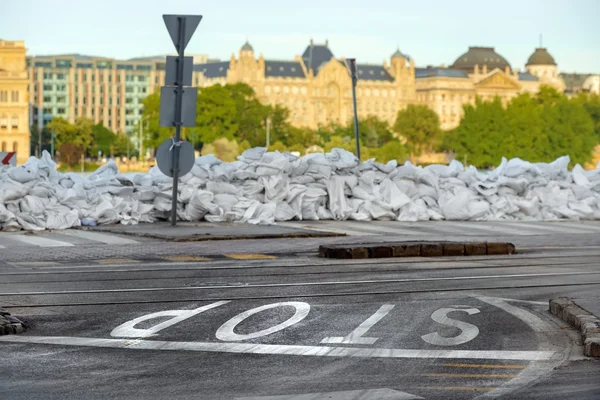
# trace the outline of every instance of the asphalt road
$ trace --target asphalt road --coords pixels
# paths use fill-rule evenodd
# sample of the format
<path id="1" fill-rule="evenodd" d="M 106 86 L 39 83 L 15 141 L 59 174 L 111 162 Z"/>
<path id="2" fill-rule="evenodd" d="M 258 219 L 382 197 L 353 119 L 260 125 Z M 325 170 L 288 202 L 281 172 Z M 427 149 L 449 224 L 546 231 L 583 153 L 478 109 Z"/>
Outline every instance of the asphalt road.
<path id="1" fill-rule="evenodd" d="M 596 296 L 600 289 L 599 246 L 561 247 L 559 243 L 552 248 L 531 247 L 517 256 L 336 261 L 319 259 L 311 253 L 267 259 L 93 264 L 85 262 L 56 266 L 0 265 L 0 304 L 32 325 L 25 334 L 0 337 L 0 398 L 21 399 L 277 399 L 466 399 L 481 398 L 530 399 L 600 399 L 600 361 L 583 358 L 579 334 L 548 312 L 548 299 L 559 296 Z M 268 252 L 269 240 L 255 241 L 256 251 Z"/>

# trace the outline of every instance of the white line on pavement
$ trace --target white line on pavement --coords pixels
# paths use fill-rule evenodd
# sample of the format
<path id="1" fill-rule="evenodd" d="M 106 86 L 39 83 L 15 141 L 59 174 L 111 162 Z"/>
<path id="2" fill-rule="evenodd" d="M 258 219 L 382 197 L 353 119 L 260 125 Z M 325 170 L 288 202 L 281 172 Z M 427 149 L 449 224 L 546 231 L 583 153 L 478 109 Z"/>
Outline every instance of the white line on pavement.
<path id="1" fill-rule="evenodd" d="M 30 245 L 41 247 L 64 247 L 75 246 L 71 243 L 65 242 L 46 238 L 39 236 L 19 235 L 15 235 L 10 237 L 11 240 L 15 240 L 25 244 Z"/>
<path id="2" fill-rule="evenodd" d="M 308 356 L 335 357 L 384 358 L 423 358 L 446 359 L 477 359 L 537 361 L 550 360 L 555 355 L 555 351 L 521 351 L 499 350 L 427 350 L 405 349 L 367 348 L 355 348 L 323 346 L 286 345 L 244 343 L 179 342 L 173 341 L 113 339 L 78 337 L 27 336 L 6 335 L 0 338 L 0 342 L 15 343 L 27 343 L 72 346 L 82 346 L 102 348 L 113 348 L 145 350 L 196 351 L 201 352 L 217 352 L 247 354 L 287 355 Z"/>
<path id="3" fill-rule="evenodd" d="M 72 236 L 89 240 L 107 244 L 112 245 L 120 245 L 139 244 L 140 242 L 131 239 L 113 235 L 97 232 L 88 231 L 82 230 L 66 230 L 58 232 L 62 235 Z"/>

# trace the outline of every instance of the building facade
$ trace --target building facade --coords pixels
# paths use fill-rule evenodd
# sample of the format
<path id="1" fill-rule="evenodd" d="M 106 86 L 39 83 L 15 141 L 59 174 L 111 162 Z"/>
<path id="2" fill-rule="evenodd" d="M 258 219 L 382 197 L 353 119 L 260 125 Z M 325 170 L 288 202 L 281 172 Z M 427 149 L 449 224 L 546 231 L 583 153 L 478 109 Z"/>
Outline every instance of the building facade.
<path id="1" fill-rule="evenodd" d="M 138 58 L 124 61 L 107 58 L 71 54 L 64 55 L 28 57 L 27 68 L 29 76 L 29 95 L 33 110 L 31 124 L 37 124 L 40 129 L 54 117 L 61 117 L 71 122 L 82 117 L 90 118 L 96 123 L 102 123 L 111 130 L 120 133 L 131 133 L 141 118 L 143 106 L 142 101 L 146 96 L 164 84 L 165 57 Z"/>
<path id="2" fill-rule="evenodd" d="M 0 40 L 0 152 L 17 152 L 17 164 L 23 164 L 30 155 L 30 137 L 28 107 L 28 82 L 26 66 L 26 49 L 23 41 L 12 41 Z"/>
<path id="3" fill-rule="evenodd" d="M 416 68 L 413 59 L 398 50 L 382 65 L 358 64 L 357 105 L 360 117 L 375 116 L 393 124 L 398 111 L 413 103 L 425 104 L 439 114 L 442 129 L 452 129 L 458 125 L 463 113 L 463 105 L 475 102 L 476 97 L 488 100 L 498 96 L 505 102 L 523 92 L 536 93 L 542 84 L 550 85 L 562 91 L 565 86 L 554 60 L 544 48 L 537 48 L 529 59 L 524 72 L 513 69 L 505 59 L 490 47 L 472 47 L 448 68 L 440 67 Z M 351 82 L 345 59 L 336 59 L 327 43 L 316 46 L 312 41 L 303 53 L 292 61 L 268 60 L 261 54 L 257 56 L 249 43 L 245 43 L 240 50 L 237 59 L 233 54 L 229 61 L 195 65 L 196 83 L 200 86 L 244 82 L 250 85 L 263 103 L 284 105 L 291 110 L 291 121 L 294 125 L 314 128 L 332 122 L 345 123 L 350 120 L 352 113 Z"/>

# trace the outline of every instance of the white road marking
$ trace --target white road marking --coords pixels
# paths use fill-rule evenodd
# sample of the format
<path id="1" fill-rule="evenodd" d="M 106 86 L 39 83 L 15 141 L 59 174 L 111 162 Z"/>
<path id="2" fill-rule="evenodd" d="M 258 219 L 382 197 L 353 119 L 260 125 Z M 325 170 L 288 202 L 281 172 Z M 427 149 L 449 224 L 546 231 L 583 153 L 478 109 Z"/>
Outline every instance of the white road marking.
<path id="1" fill-rule="evenodd" d="M 512 301 L 492 297 L 482 296 L 473 296 L 481 301 L 489 304 L 501 309 L 506 312 L 518 318 L 523 321 L 528 325 L 536 332 L 545 332 L 551 329 L 550 325 L 535 315 L 528 311 L 508 303 L 506 301 Z"/>
<path id="2" fill-rule="evenodd" d="M 361 324 L 352 332 L 348 335 L 344 337 L 326 337 L 320 343 L 339 344 L 365 344 L 372 345 L 379 339 L 375 337 L 363 337 L 371 328 L 388 314 L 395 306 L 390 304 L 383 304 L 377 311 Z"/>
<path id="3" fill-rule="evenodd" d="M 376 280 L 348 281 L 299 282 L 295 283 L 248 284 L 243 286 L 235 285 L 190 286 L 178 287 L 141 288 L 121 289 L 87 290 L 60 291 L 38 292 L 16 292 L 0 293 L 0 295 L 6 296 L 11 295 L 34 295 L 63 294 L 107 293 L 144 292 L 173 291 L 231 289 L 244 289 L 251 288 L 309 286 L 352 285 L 386 283 L 400 283 L 415 282 L 438 281 L 471 280 L 480 280 L 500 278 L 522 278 L 560 276 L 570 275 L 569 276 L 600 274 L 600 271 L 587 271 L 585 272 L 566 272 L 531 274 L 510 274 L 500 275 L 478 276 L 445 277 L 427 278 L 388 279 Z"/>
<path id="4" fill-rule="evenodd" d="M 138 338 L 155 336 L 157 332 L 176 324 L 198 314 L 225 304 L 229 303 L 229 301 L 220 301 L 215 303 L 210 304 L 191 310 L 169 310 L 152 313 L 136 318 L 118 326 L 111 331 L 111 336 L 116 337 L 129 337 Z M 145 321 L 162 317 L 171 317 L 171 318 L 148 328 L 140 329 L 134 327 L 138 324 Z"/>
<path id="5" fill-rule="evenodd" d="M 424 335 L 420 337 L 426 342 L 434 345 L 451 346 L 467 343 L 475 338 L 479 335 L 479 331 L 478 327 L 466 322 L 453 319 L 448 317 L 447 314 L 451 312 L 458 312 L 460 311 L 468 313 L 470 315 L 476 314 L 480 312 L 477 308 L 441 308 L 432 313 L 431 318 L 436 322 L 440 324 L 454 327 L 460 329 L 461 333 L 454 337 L 444 337 L 440 335 L 437 332 Z"/>
<path id="6" fill-rule="evenodd" d="M 413 400 L 424 399 L 421 397 L 408 393 L 386 388 L 382 388 L 380 389 L 372 389 L 330 392 L 300 394 L 252 397 L 238 397 L 234 400 L 364 400 L 368 399 L 387 400 Z"/>
<path id="7" fill-rule="evenodd" d="M 131 239 L 113 235 L 97 232 L 82 230 L 66 230 L 58 232 L 59 234 L 72 236 L 81 238 L 93 241 L 111 245 L 120 245 L 139 244 L 140 242 Z"/>
<path id="8" fill-rule="evenodd" d="M 15 240 L 25 244 L 30 245 L 42 247 L 66 247 L 75 246 L 71 243 L 46 238 L 41 236 L 21 235 L 13 235 L 9 238 L 12 240 Z"/>
<path id="9" fill-rule="evenodd" d="M 544 362 L 539 362 L 543 360 L 533 360 L 527 367 L 518 374 L 518 378 L 512 379 L 496 389 L 478 396 L 477 399 L 482 398 L 495 398 L 507 395 L 540 379 L 540 377 L 549 375 L 557 367 L 566 361 L 567 355 L 563 353 L 556 353 L 555 357 Z M 549 336 L 552 332 L 552 327 L 547 323 L 526 309 L 514 306 L 508 303 L 514 301 L 511 299 L 506 299 L 483 296 L 473 296 L 474 298 L 494 306 L 510 314 L 526 323 L 532 330 L 536 332 L 539 342 L 538 348 L 544 349 L 551 349 L 556 347 L 556 344 L 551 342 Z M 516 302 L 522 302 L 517 299 Z"/>
<path id="10" fill-rule="evenodd" d="M 304 319 L 308 314 L 310 310 L 310 304 L 303 302 L 280 302 L 257 307 L 239 314 L 223 324 L 216 332 L 216 336 L 219 340 L 226 341 L 239 341 L 253 339 L 271 334 L 284 329 L 297 323 Z M 284 306 L 290 306 L 295 308 L 295 312 L 293 316 L 281 323 L 263 330 L 247 334 L 238 334 L 234 332 L 235 327 L 250 316 L 265 310 Z"/>
<path id="11" fill-rule="evenodd" d="M 80 337 L 25 336 L 7 335 L 0 337 L 0 342 L 11 343 L 26 343 L 71 346 L 82 346 L 102 348 L 112 348 L 146 350 L 217 352 L 245 354 L 314 356 L 323 357 L 338 357 L 420 359 L 426 358 L 441 359 L 475 359 L 538 361 L 551 360 L 555 355 L 555 351 L 521 351 L 499 350 L 436 350 L 369 348 L 357 348 L 322 346 L 288 345 L 241 343 L 184 342 L 171 341 L 115 339 Z"/>

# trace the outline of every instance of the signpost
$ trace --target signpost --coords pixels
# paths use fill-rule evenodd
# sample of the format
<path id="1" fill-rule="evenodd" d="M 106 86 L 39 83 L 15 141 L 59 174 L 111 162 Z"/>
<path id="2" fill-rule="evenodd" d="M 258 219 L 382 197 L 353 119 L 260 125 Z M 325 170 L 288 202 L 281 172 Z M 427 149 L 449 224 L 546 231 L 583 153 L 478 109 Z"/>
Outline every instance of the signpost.
<path id="1" fill-rule="evenodd" d="M 351 77 L 352 81 L 352 93 L 353 101 L 354 123 L 354 129 L 356 144 L 356 155 L 360 163 L 360 142 L 359 135 L 358 116 L 357 112 L 356 91 L 357 80 L 358 80 L 357 74 L 356 59 L 352 58 L 351 59 L 347 59 Z"/>
<path id="2" fill-rule="evenodd" d="M 192 164 L 186 172 L 182 167 L 182 161 L 185 161 L 186 167 L 189 163 L 189 143 L 180 141 L 181 126 L 195 126 L 197 88 L 191 87 L 193 63 L 192 58 L 183 56 L 185 48 L 203 17 L 199 15 L 163 15 L 164 22 L 177 51 L 178 57 L 167 57 L 165 85 L 161 88 L 160 105 L 160 127 L 166 127 L 175 126 L 175 134 L 173 138 L 164 142 L 159 148 L 163 148 L 163 155 L 159 158 L 157 153 L 157 162 L 162 172 L 173 178 L 172 206 L 171 219 L 171 226 L 175 226 L 177 217 L 177 205 L 178 183 L 179 176 L 188 172 L 193 165 L 193 147 L 192 151 Z M 179 158 L 182 145 L 186 149 L 184 158 Z M 164 146 L 168 148 L 168 156 L 164 156 Z M 170 174 L 165 173 L 166 169 Z"/>

